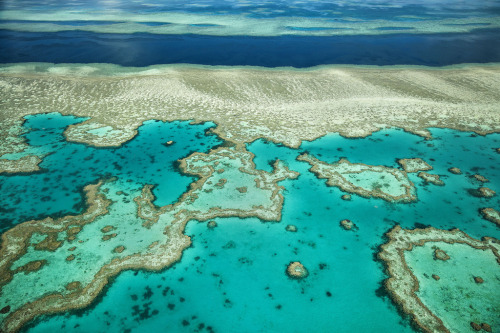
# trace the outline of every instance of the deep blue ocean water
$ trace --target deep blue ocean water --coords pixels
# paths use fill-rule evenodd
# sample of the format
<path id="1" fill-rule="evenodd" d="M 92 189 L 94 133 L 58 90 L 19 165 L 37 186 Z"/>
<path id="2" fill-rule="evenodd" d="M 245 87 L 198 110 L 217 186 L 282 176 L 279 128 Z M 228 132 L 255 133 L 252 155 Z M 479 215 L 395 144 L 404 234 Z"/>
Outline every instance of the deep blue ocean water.
<path id="1" fill-rule="evenodd" d="M 68 63 L 111 63 L 127 66 L 146 66 L 159 64 L 187 63 L 192 64 L 238 66 L 244 65 L 270 67 L 290 66 L 300 68 L 329 64 L 384 65 L 412 65 L 441 66 L 465 63 L 477 63 L 500 62 L 500 30 L 479 29 L 472 33 L 426 34 L 407 34 L 336 36 L 321 37 L 309 36 L 284 36 L 272 37 L 175 35 L 158 35 L 145 33 L 125 34 L 107 34 L 77 31 L 70 31 L 49 33 L 23 32 L 0 30 L 0 44 L 3 50 L 0 54 L 0 63 L 33 62 Z"/>

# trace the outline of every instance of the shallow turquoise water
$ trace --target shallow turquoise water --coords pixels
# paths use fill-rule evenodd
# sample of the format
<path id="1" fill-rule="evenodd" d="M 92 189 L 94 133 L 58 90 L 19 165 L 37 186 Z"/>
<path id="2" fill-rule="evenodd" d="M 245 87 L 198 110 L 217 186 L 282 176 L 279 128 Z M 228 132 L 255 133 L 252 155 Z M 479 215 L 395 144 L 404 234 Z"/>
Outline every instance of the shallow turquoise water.
<path id="1" fill-rule="evenodd" d="M 382 266 L 375 258 L 378 246 L 385 242 L 383 235 L 397 223 L 408 229 L 424 225 L 445 229 L 457 227 L 478 239 L 484 235 L 500 238 L 500 231 L 494 224 L 481 218 L 477 209 L 484 207 L 500 207 L 498 196 L 488 199 L 474 197 L 467 191 L 481 185 L 468 176 L 478 172 L 491 181 L 485 185 L 500 192 L 499 156 L 493 149 L 500 147 L 500 135 L 479 136 L 451 130 L 431 129 L 434 140 L 426 140 L 397 129 L 389 129 L 362 139 L 347 139 L 333 133 L 312 142 L 304 142 L 299 149 L 292 149 L 260 140 L 248 145 L 248 150 L 255 153 L 256 168 L 271 171 L 270 163 L 279 157 L 291 169 L 302 173 L 298 179 L 280 182 L 286 188 L 282 221 L 278 223 L 236 218 L 217 219 L 218 227 L 212 230 L 203 223 L 189 222 L 185 233 L 192 237 L 193 245 L 183 253 L 182 260 L 171 268 L 158 273 L 126 271 L 119 275 L 90 309 L 68 314 L 42 318 L 29 327 L 30 332 L 60 331 L 139 332 L 167 330 L 177 332 L 207 331 L 226 332 L 277 332 L 281 331 L 302 332 L 313 327 L 316 332 L 384 332 L 388 331 L 409 332 L 413 330 L 407 318 L 402 318 L 380 286 L 386 276 Z M 1 195 L 6 212 L 17 223 L 37 216 L 74 213 L 82 210 L 81 187 L 105 175 L 117 176 L 126 193 L 148 184 L 158 184 L 154 191 L 157 205 L 164 205 L 175 201 L 194 179 L 179 173 L 173 162 L 195 151 L 207 151 L 221 142 L 217 137 L 203 133 L 214 124 L 191 125 L 187 122 L 168 123 L 148 121 L 139 130 L 139 135 L 119 148 L 96 148 L 64 141 L 61 133 L 67 125 L 84 120 L 52 114 L 29 117 L 25 125 L 32 129 L 26 136 L 34 152 L 51 152 L 40 166 L 47 170 L 39 174 L 2 176 Z M 342 191 L 328 186 L 308 171 L 309 164 L 295 160 L 304 150 L 330 164 L 343 157 L 352 162 L 398 167 L 395 159 L 421 157 L 435 168 L 430 173 L 440 174 L 445 186 L 427 185 L 413 173 L 410 177 L 417 187 L 418 202 L 410 204 L 392 204 L 379 199 L 365 199 L 353 194 L 351 202 L 341 200 Z M 309 269 L 310 275 L 302 281 L 290 280 L 285 273 L 287 263 L 299 260 Z M 350 233 L 339 227 L 339 220 L 351 219 L 360 229 Z M 461 168 L 464 175 L 453 175 L 446 170 L 452 166 Z M 298 226 L 298 233 L 284 231 L 287 223 Z M 161 144 L 174 139 L 176 144 L 167 147 Z M 4 230 L 12 225 L 3 224 Z"/>
<path id="2" fill-rule="evenodd" d="M 480 323 L 487 321 L 492 328 L 500 326 L 500 303 L 497 292 L 492 292 L 500 279 L 500 268 L 494 264 L 496 258 L 492 251 L 478 251 L 468 245 L 435 243 L 429 242 L 425 246 L 419 247 L 405 255 L 407 262 L 418 271 L 417 277 L 420 282 L 420 290 L 417 294 L 424 303 L 433 308 L 436 315 L 453 319 L 444 322 L 452 332 L 465 332 L 470 330 L 470 320 Z M 445 261 L 433 259 L 433 251 L 432 246 L 436 246 L 447 253 L 451 259 Z M 479 276 L 485 281 L 481 284 L 474 282 L 474 276 Z M 433 273 L 441 278 L 437 281 L 432 278 Z"/>

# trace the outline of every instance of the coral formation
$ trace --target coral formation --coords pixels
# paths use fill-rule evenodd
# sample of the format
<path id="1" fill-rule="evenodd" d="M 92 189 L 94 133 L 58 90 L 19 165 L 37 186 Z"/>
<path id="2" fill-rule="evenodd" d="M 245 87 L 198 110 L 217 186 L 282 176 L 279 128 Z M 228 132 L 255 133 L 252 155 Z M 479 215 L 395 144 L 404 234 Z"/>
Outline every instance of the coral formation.
<path id="1" fill-rule="evenodd" d="M 207 227 L 210 229 L 212 229 L 216 227 L 217 227 L 217 222 L 212 220 L 213 221 L 209 221 L 207 224 Z"/>
<path id="2" fill-rule="evenodd" d="M 482 328 L 480 327 L 482 326 L 474 322 L 471 322 L 470 324 L 472 328 L 476 331 L 480 331 Z"/>
<path id="3" fill-rule="evenodd" d="M 118 253 L 122 253 L 125 249 L 126 248 L 122 245 L 118 246 L 113 250 L 113 252 Z"/>
<path id="4" fill-rule="evenodd" d="M 439 260 L 445 261 L 450 259 L 450 256 L 444 251 L 438 248 L 435 248 L 434 253 L 434 259 Z"/>
<path id="5" fill-rule="evenodd" d="M 298 177 L 298 173 L 291 171 L 279 161 L 274 162 L 272 173 L 255 169 L 252 154 L 242 149 L 219 148 L 207 154 L 195 153 L 180 161 L 180 170 L 186 174 L 195 175 L 197 179 L 176 203 L 157 208 L 151 201 L 155 199 L 151 192 L 152 186 L 147 184 L 133 203 L 137 208 L 135 217 L 145 222 L 138 226 L 132 223 L 134 238 L 126 238 L 125 225 L 114 226 L 107 221 L 109 205 L 115 205 L 99 191 L 104 182 L 85 187 L 88 209 L 80 215 L 65 216 L 55 220 L 50 218 L 39 221 L 30 221 L 19 224 L 3 234 L 0 252 L 0 286 L 5 296 L 0 301 L 0 306 L 9 306 L 8 316 L 1 316 L 0 331 L 16 331 L 27 322 L 40 315 L 82 308 L 90 304 L 107 284 L 110 278 L 127 269 L 160 270 L 171 265 L 179 260 L 183 251 L 192 244 L 190 238 L 183 233 L 186 224 L 191 220 L 205 221 L 218 217 L 257 217 L 264 221 L 280 221 L 283 202 L 282 187 L 276 184 L 281 180 Z M 15 290 L 19 290 L 18 284 L 23 282 L 18 271 L 12 271 L 12 267 L 31 255 L 28 247 L 35 238 L 34 245 L 40 255 L 70 251 L 70 255 L 61 257 L 64 264 L 76 270 L 83 264 L 90 273 L 79 278 L 80 285 L 68 285 L 75 280 L 70 275 L 53 280 L 55 289 L 48 292 L 34 288 L 23 298 L 15 298 Z M 102 236 L 102 244 L 110 249 L 108 258 L 101 256 L 93 261 L 82 259 L 92 253 L 93 243 L 84 238 L 80 240 L 80 235 L 93 230 Z M 39 276 L 57 271 L 53 268 L 60 264 L 55 257 L 51 257 L 51 270 L 40 269 L 29 274 Z M 235 190 L 245 184 L 248 188 L 247 192 L 239 193 Z M 215 165 L 224 164 L 223 172 L 216 172 Z M 215 193 L 207 195 L 204 189 L 212 189 Z M 224 186 L 217 186 L 221 179 L 225 179 Z M 78 248 L 70 244 L 78 239 Z M 214 194 L 219 200 L 211 200 Z M 152 242 L 141 242 L 150 238 Z M 121 245 L 125 240 L 127 247 Z"/>
<path id="6" fill-rule="evenodd" d="M 485 66 L 473 65 L 457 68 L 440 69 L 371 67 L 367 68 L 343 67 L 324 67 L 311 70 L 299 70 L 245 68 L 231 69 L 190 66 L 161 66 L 154 69 L 154 75 L 147 69 L 132 70 L 110 65 L 40 65 L 32 66 L 8 66 L 0 75 L 1 112 L 0 121 L 17 122 L 25 115 L 58 111 L 64 114 L 77 114 L 90 120 L 70 126 L 65 133 L 68 139 L 95 145 L 117 146 L 131 139 L 144 121 L 155 118 L 163 121 L 184 120 L 211 120 L 218 124 L 214 132 L 237 143 L 251 142 L 261 137 L 293 147 L 299 147 L 302 140 L 312 140 L 331 132 L 337 132 L 346 137 L 364 137 L 383 128 L 398 127 L 427 138 L 431 136 L 428 127 L 444 127 L 486 134 L 500 130 L 499 97 L 498 79 L 500 75 L 500 66 L 494 65 Z M 64 69 L 74 69 L 73 73 L 84 72 L 88 74 L 64 75 Z M 80 67 L 93 68 L 100 74 L 94 76 L 91 71 L 79 71 Z M 17 103 L 29 95 L 32 103 Z M 315 109 L 314 120 L 310 116 L 310 109 Z M 32 69 L 41 68 L 43 72 L 37 72 Z M 411 76 L 411 89 L 407 83 Z M 318 76 L 322 83 L 318 85 Z"/>
<path id="7" fill-rule="evenodd" d="M 415 273 L 409 266 L 405 256 L 405 252 L 410 252 L 417 247 L 425 246 L 426 243 L 459 244 L 469 247 L 477 251 L 477 255 L 483 255 L 498 259 L 500 258 L 500 242 L 493 238 L 485 237 L 481 240 L 473 239 L 465 233 L 457 229 L 449 231 L 437 229 L 430 227 L 424 229 L 406 230 L 397 225 L 387 234 L 388 242 L 381 246 L 378 256 L 384 263 L 389 277 L 384 284 L 386 289 L 400 310 L 411 316 L 415 324 L 422 330 L 426 332 L 450 332 L 450 328 L 445 326 L 443 319 L 439 317 L 433 312 L 437 309 L 431 309 L 422 302 L 418 295 L 421 281 L 416 278 Z M 463 313 L 460 320 L 466 320 L 469 314 Z"/>
<path id="8" fill-rule="evenodd" d="M 481 277 L 477 276 L 475 276 L 474 279 L 475 282 L 479 284 L 485 283 L 484 282 L 484 281 Z"/>
<path id="9" fill-rule="evenodd" d="M 488 198 L 492 197 L 496 195 L 496 192 L 489 188 L 485 187 L 480 187 L 477 191 L 478 196 Z"/>
<path id="10" fill-rule="evenodd" d="M 302 279 L 308 276 L 308 272 L 307 270 L 300 262 L 296 261 L 297 262 L 290 262 L 290 263 L 287 267 L 286 272 L 289 277 L 296 279 Z"/>
<path id="11" fill-rule="evenodd" d="M 346 230 L 350 230 L 357 229 L 357 227 L 351 220 L 345 219 L 340 221 L 340 225 Z"/>
<path id="12" fill-rule="evenodd" d="M 500 226 L 500 212 L 496 210 L 493 208 L 483 208 L 479 210 L 481 211 L 480 212 L 483 217 L 483 218 L 496 224 L 499 226 Z"/>
<path id="13" fill-rule="evenodd" d="M 414 173 L 420 171 L 424 171 L 431 170 L 434 168 L 420 158 L 413 158 L 411 159 L 400 159 L 397 161 L 407 173 Z"/>
<path id="14" fill-rule="evenodd" d="M 462 173 L 461 169 L 460 169 L 456 167 L 452 167 L 448 169 L 449 172 L 455 174 L 460 175 L 458 174 L 462 174 Z"/>
<path id="15" fill-rule="evenodd" d="M 492 332 L 492 329 L 490 325 L 486 323 L 481 323 L 481 328 L 487 332 Z"/>
<path id="16" fill-rule="evenodd" d="M 431 174 L 424 172 L 419 172 L 417 176 L 421 178 L 427 183 L 431 183 L 435 185 L 442 186 L 443 186 L 446 184 L 441 180 L 439 175 Z"/>
<path id="17" fill-rule="evenodd" d="M 246 193 L 247 191 L 247 187 L 239 187 L 235 189 L 239 190 L 237 191 L 241 193 Z"/>
<path id="18" fill-rule="evenodd" d="M 489 180 L 483 176 L 479 174 L 474 174 L 472 177 L 476 180 L 482 182 L 489 182 Z"/>
<path id="19" fill-rule="evenodd" d="M 417 200 L 414 184 L 408 178 L 406 173 L 398 169 L 390 168 L 383 166 L 374 166 L 358 163 L 350 163 L 347 159 L 342 159 L 333 164 L 327 164 L 308 154 L 302 154 L 296 160 L 307 162 L 311 165 L 310 171 L 314 173 L 319 179 L 327 179 L 326 185 L 331 186 L 337 186 L 343 191 L 357 194 L 364 197 L 371 197 L 380 198 L 392 202 L 411 202 Z"/>
<path id="20" fill-rule="evenodd" d="M 0 173 L 26 173 L 39 171 L 40 169 L 39 164 L 43 161 L 38 156 L 28 155 L 16 160 L 0 159 Z"/>

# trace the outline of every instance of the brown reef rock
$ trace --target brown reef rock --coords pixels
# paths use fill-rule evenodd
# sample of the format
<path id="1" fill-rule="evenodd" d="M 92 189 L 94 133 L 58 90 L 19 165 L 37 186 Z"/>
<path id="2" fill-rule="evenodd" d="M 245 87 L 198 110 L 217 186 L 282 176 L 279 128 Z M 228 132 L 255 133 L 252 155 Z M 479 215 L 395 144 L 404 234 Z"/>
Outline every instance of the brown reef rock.
<path id="1" fill-rule="evenodd" d="M 291 262 L 288 266 L 286 272 L 289 277 L 296 279 L 302 279 L 308 276 L 308 272 L 307 270 L 300 262 L 296 261 L 297 262 Z"/>
<path id="2" fill-rule="evenodd" d="M 460 169 L 456 167 L 452 167 L 448 169 L 449 172 L 455 174 L 460 175 L 458 174 L 462 174 L 462 173 L 461 169 Z"/>
<path id="3" fill-rule="evenodd" d="M 340 225 L 346 230 L 350 230 L 357 229 L 357 227 L 351 220 L 345 219 L 340 221 Z"/>
<path id="4" fill-rule="evenodd" d="M 441 260 L 445 261 L 450 259 L 450 257 L 445 251 L 438 248 L 436 248 L 434 252 L 434 259 L 437 260 Z"/>

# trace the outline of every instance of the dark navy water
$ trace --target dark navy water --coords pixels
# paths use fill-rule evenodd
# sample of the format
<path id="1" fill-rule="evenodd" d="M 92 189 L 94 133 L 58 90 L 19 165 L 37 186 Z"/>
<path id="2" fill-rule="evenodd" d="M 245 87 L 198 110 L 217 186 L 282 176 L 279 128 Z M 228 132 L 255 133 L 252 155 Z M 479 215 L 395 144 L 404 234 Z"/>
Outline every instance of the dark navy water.
<path id="1" fill-rule="evenodd" d="M 481 63 L 500 62 L 500 29 L 478 29 L 471 33 L 427 34 L 401 34 L 338 36 L 319 37 L 315 36 L 294 36 L 262 37 L 238 36 L 162 35 L 144 33 L 124 34 L 110 34 L 76 31 L 45 33 L 0 30 L 0 63 L 42 62 L 59 63 L 111 63 L 126 66 L 143 66 L 182 63 L 209 65 L 278 67 L 289 66 L 300 68 L 329 64 L 380 65 L 410 65 L 443 66 L 464 63 Z"/>

